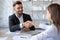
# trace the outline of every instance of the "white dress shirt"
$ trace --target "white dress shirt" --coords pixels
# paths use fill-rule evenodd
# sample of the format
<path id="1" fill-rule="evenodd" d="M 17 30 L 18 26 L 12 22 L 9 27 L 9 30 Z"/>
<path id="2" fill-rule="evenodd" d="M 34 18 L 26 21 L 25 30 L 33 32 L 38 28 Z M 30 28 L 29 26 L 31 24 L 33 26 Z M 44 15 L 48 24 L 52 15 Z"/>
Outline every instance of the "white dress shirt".
<path id="1" fill-rule="evenodd" d="M 60 36 L 59 37 L 60 33 L 58 35 L 58 30 L 56 26 L 53 24 L 49 26 L 48 26 L 46 30 L 42 32 L 41 33 L 34 36 L 32 36 L 30 40 L 59 40 Z"/>
<path id="2" fill-rule="evenodd" d="M 23 20 L 23 16 L 22 14 L 20 18 L 15 14 L 18 19 L 19 19 L 20 23 L 20 27 L 22 30 L 23 26 L 22 27 Z"/>

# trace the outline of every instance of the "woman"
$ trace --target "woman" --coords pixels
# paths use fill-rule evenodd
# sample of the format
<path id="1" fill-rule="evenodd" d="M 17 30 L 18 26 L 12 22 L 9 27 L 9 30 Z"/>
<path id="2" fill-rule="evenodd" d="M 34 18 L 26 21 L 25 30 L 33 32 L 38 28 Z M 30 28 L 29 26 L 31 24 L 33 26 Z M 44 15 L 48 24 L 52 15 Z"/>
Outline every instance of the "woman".
<path id="1" fill-rule="evenodd" d="M 37 35 L 33 36 L 30 40 L 60 40 L 59 37 L 60 39 L 60 5 L 56 3 L 49 5 L 47 11 L 47 15 L 46 15 L 49 20 L 53 22 L 53 24 L 49 26 L 48 27 L 45 31 Z"/>

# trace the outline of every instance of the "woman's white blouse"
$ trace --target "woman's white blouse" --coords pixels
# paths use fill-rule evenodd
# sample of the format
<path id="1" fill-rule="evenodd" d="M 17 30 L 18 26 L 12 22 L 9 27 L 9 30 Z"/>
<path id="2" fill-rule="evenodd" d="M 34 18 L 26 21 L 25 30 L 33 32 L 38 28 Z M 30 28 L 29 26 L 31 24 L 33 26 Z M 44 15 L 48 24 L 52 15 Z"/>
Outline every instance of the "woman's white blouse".
<path id="1" fill-rule="evenodd" d="M 51 24 L 53 25 L 48 26 L 46 30 L 42 32 L 41 33 L 34 36 L 31 36 L 33 37 L 29 40 L 59 40 L 58 37 L 58 31 L 55 25 Z"/>

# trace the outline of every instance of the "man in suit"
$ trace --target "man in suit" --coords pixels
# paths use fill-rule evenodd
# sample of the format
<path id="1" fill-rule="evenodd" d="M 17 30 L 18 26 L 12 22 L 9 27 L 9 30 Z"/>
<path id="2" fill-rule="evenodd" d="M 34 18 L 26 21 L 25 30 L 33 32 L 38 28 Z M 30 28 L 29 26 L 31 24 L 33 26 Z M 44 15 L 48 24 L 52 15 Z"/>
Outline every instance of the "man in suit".
<path id="1" fill-rule="evenodd" d="M 21 2 L 20 1 L 16 1 L 13 5 L 13 8 L 15 13 L 13 15 L 9 16 L 9 27 L 11 32 L 16 32 L 14 31 L 22 30 L 23 28 L 24 31 L 35 30 L 35 27 L 26 21 L 32 21 L 31 17 L 27 14 L 24 14 L 23 11 L 23 6 Z"/>

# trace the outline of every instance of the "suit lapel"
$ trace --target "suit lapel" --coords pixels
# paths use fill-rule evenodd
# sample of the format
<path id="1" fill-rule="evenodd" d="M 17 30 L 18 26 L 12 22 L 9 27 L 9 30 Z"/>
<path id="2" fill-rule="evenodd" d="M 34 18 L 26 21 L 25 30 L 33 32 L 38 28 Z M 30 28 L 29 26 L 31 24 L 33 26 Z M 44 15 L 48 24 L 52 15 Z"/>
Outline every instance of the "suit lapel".
<path id="1" fill-rule="evenodd" d="M 15 14 L 14 15 L 15 23 L 18 23 L 19 25 L 20 22 L 18 18 L 17 18 Z M 28 21 L 26 20 L 26 16 L 23 12 L 23 22 L 24 22 Z"/>
<path id="2" fill-rule="evenodd" d="M 23 12 L 23 21 L 26 22 L 26 16 Z"/>
<path id="3" fill-rule="evenodd" d="M 15 22 L 19 24 L 20 22 L 18 18 L 17 18 L 15 14 L 14 15 Z"/>

